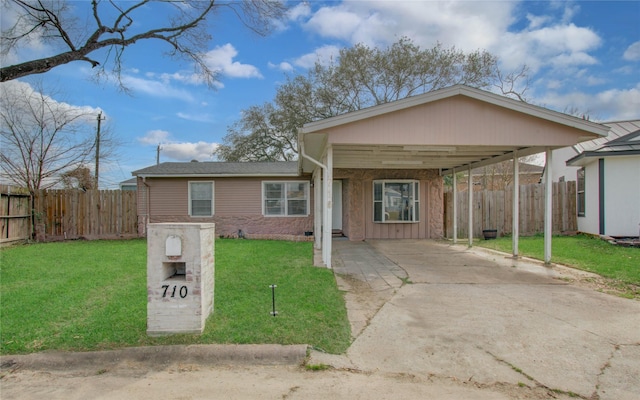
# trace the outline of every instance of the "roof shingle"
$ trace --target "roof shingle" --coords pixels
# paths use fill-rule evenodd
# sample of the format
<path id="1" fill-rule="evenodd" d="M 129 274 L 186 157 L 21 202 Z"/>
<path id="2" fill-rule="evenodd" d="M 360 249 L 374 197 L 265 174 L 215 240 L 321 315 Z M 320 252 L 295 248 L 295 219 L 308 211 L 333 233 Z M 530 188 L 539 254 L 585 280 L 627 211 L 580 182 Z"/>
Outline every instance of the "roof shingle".
<path id="1" fill-rule="evenodd" d="M 184 176 L 289 176 L 294 176 L 298 175 L 298 165 L 297 161 L 284 161 L 280 162 L 166 162 L 131 172 L 135 176 L 173 176 L 177 177 Z"/>

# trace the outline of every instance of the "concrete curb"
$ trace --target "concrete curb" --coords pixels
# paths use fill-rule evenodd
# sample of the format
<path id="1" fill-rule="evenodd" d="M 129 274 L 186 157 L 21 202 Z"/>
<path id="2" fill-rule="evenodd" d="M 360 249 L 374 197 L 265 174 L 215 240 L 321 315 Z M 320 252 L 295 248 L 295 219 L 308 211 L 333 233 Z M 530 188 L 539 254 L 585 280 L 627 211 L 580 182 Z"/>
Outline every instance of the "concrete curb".
<path id="1" fill-rule="evenodd" d="M 2 370 L 21 368 L 32 370 L 69 370 L 89 368 L 104 368 L 124 363 L 137 363 L 157 370 L 176 362 L 203 365 L 302 365 L 307 355 L 307 345 L 268 345 L 183 345 L 136 347 L 105 351 L 87 352 L 47 352 L 24 355 L 9 355 L 0 357 L 0 366 Z"/>

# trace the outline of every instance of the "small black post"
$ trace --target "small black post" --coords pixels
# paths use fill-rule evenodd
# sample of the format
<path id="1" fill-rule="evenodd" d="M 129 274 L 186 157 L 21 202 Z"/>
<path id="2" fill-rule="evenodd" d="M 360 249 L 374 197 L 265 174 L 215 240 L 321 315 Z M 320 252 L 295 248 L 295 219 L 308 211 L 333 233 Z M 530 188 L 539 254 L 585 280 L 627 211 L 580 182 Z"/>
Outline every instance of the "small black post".
<path id="1" fill-rule="evenodd" d="M 272 290 L 272 304 L 273 310 L 271 313 L 271 314 L 274 318 L 278 313 L 275 308 L 275 288 L 278 286 L 273 284 L 269 286 Z"/>

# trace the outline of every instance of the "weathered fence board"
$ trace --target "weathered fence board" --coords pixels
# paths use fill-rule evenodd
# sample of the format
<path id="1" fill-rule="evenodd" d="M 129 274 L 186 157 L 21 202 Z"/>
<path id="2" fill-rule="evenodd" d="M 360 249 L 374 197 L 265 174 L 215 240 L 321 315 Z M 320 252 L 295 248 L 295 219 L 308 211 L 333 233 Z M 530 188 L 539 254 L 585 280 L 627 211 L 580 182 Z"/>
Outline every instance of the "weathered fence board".
<path id="1" fill-rule="evenodd" d="M 22 240 L 27 240 L 31 238 L 31 207 L 30 203 L 31 199 L 30 195 L 19 188 L 4 185 L 0 185 L 0 222 L 1 228 L 0 243 L 7 243 Z"/>
<path id="2" fill-rule="evenodd" d="M 135 191 L 106 190 L 91 190 L 86 192 L 78 190 L 40 190 L 35 197 L 36 238 L 40 241 L 65 238 L 70 239 L 81 238 L 108 238 L 137 236 L 137 199 Z"/>
<path id="3" fill-rule="evenodd" d="M 473 237 L 481 237 L 484 229 L 496 229 L 499 235 L 512 234 L 513 199 L 512 188 L 508 187 L 505 191 L 478 191 L 473 193 L 472 205 L 473 209 Z M 544 232 L 544 185 L 540 184 L 520 186 L 519 191 L 519 234 L 524 235 L 531 235 Z M 575 182 L 558 182 L 553 184 L 552 211 L 552 229 L 554 233 L 572 232 L 577 230 L 576 198 L 576 191 Z M 458 238 L 468 237 L 468 192 L 464 191 L 457 194 L 457 216 Z M 453 236 L 453 196 L 450 191 L 445 193 L 445 235 L 450 238 Z"/>

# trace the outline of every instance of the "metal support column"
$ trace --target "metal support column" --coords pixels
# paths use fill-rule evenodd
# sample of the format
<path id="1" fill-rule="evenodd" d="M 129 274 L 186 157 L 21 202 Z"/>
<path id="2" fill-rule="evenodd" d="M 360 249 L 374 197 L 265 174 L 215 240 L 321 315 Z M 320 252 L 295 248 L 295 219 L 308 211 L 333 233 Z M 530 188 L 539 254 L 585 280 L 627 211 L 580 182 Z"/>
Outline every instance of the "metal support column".
<path id="1" fill-rule="evenodd" d="M 469 165 L 468 170 L 468 246 L 471 247 L 473 246 L 473 182 L 471 165 Z"/>
<path id="2" fill-rule="evenodd" d="M 453 243 L 457 245 L 457 188 L 457 184 L 456 171 L 454 168 L 452 177 L 453 189 L 452 191 L 453 195 Z"/>
<path id="3" fill-rule="evenodd" d="M 513 196 L 512 203 L 513 201 L 512 210 L 512 247 L 513 257 L 518 258 L 519 236 L 519 166 L 519 160 L 516 149 L 513 155 Z"/>
<path id="4" fill-rule="evenodd" d="M 546 175 L 545 184 L 545 200 L 544 229 L 544 258 L 545 264 L 550 264 L 552 255 L 552 217 L 553 213 L 552 206 L 552 179 L 553 175 L 552 166 L 552 152 L 550 148 L 546 148 L 546 162 L 545 171 Z"/>

